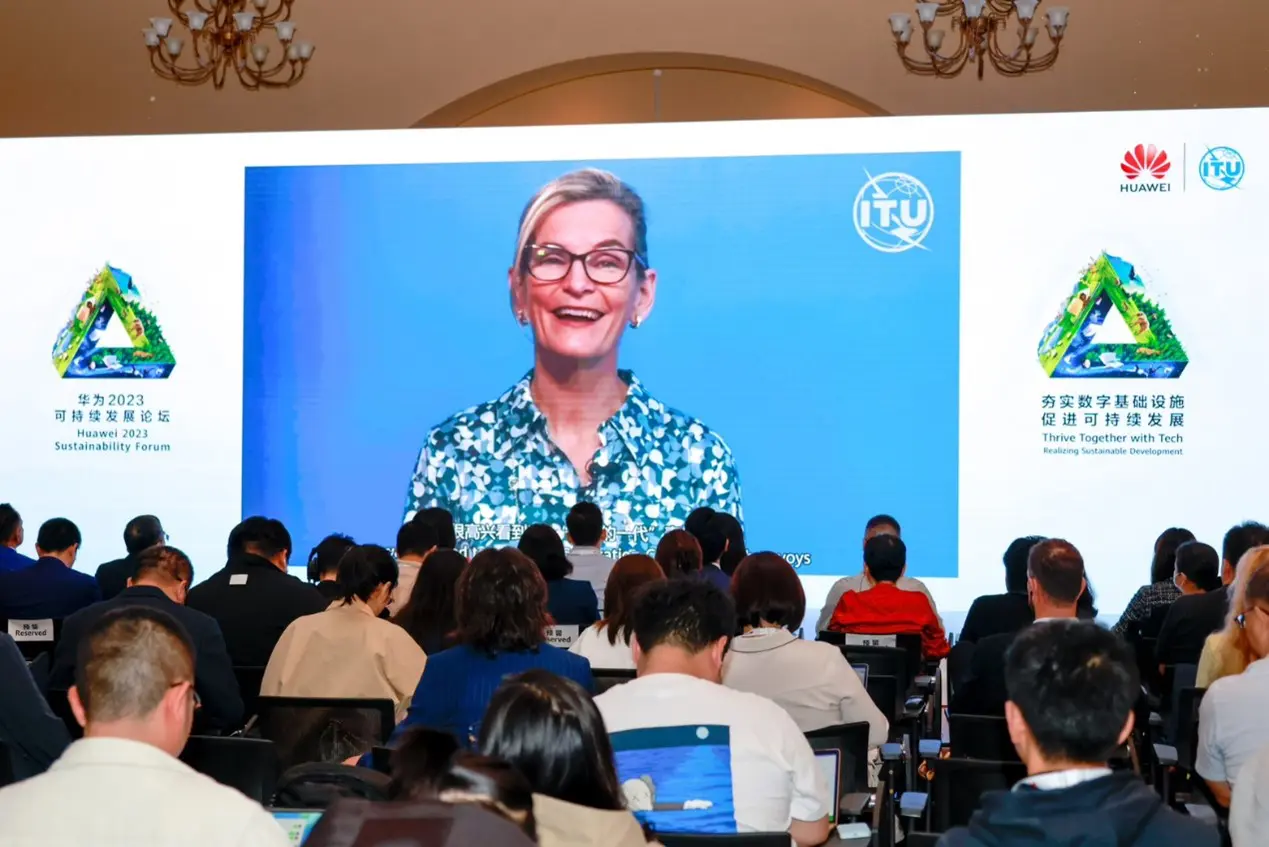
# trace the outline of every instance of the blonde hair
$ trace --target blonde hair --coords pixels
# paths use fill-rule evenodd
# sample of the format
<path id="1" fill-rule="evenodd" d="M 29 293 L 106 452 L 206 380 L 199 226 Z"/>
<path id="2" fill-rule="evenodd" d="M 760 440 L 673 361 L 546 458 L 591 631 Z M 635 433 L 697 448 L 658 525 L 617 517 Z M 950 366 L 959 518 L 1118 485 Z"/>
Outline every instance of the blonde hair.
<path id="1" fill-rule="evenodd" d="M 1252 610 L 1256 600 L 1269 601 L 1269 577 L 1257 579 L 1257 575 L 1269 569 L 1269 546 L 1258 546 L 1250 549 L 1241 557 L 1236 567 L 1235 578 L 1231 586 L 1230 602 L 1224 628 L 1214 642 L 1218 674 L 1215 678 L 1240 674 L 1252 662 L 1259 658 L 1253 652 L 1245 631 L 1238 623 L 1238 618 Z"/>

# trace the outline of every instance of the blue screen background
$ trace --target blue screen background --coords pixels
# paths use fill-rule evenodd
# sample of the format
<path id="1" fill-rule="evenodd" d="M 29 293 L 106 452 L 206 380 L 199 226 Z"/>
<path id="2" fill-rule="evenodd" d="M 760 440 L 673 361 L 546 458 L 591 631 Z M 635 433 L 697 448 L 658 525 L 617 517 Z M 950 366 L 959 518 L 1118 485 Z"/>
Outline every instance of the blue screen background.
<path id="1" fill-rule="evenodd" d="M 531 337 L 512 318 L 506 283 L 520 211 L 540 185 L 578 166 L 610 169 L 641 192 L 649 212 L 649 262 L 660 272 L 656 305 L 645 325 L 625 335 L 620 359 L 657 398 L 702 420 L 729 442 L 740 473 L 748 548 L 812 554 L 803 574 L 857 573 L 863 524 L 873 513 L 888 512 L 902 521 L 912 576 L 957 576 L 960 164 L 959 153 L 270 168 L 247 169 L 246 194 L 243 511 L 283 519 L 295 537 L 296 564 L 325 533 L 347 532 L 363 543 L 393 544 L 418 450 L 430 428 L 460 409 L 494 398 L 532 367 Z M 928 186 L 936 204 L 935 224 L 921 248 L 893 255 L 873 250 L 858 236 L 851 218 L 856 193 L 869 177 L 889 170 L 912 174 Z"/>

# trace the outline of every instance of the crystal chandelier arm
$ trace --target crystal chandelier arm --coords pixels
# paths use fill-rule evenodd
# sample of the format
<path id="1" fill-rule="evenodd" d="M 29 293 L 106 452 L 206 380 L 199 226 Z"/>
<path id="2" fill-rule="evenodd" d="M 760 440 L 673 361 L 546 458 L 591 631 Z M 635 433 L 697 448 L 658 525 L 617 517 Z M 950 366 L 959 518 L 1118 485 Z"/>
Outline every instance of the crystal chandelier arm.
<path id="1" fill-rule="evenodd" d="M 989 53 L 992 63 L 1001 74 L 1008 76 L 1019 76 L 1048 69 L 1054 64 L 1057 58 L 1059 45 L 1053 44 L 1049 51 L 1038 56 L 1033 53 L 1028 53 L 1020 38 L 1018 50 L 1012 55 L 1005 53 L 999 44 L 997 36 L 994 32 L 989 40 Z"/>
<path id="2" fill-rule="evenodd" d="M 289 20 L 294 0 L 280 0 L 278 6 L 274 11 L 267 13 L 262 9 L 259 13 L 259 19 L 263 25 L 268 26 L 273 24 L 280 20 Z"/>
<path id="3" fill-rule="evenodd" d="M 200 84 L 207 78 L 210 72 L 210 68 L 198 67 L 191 68 L 179 66 L 161 47 L 150 49 L 151 65 L 153 70 L 162 78 L 184 84 Z"/>

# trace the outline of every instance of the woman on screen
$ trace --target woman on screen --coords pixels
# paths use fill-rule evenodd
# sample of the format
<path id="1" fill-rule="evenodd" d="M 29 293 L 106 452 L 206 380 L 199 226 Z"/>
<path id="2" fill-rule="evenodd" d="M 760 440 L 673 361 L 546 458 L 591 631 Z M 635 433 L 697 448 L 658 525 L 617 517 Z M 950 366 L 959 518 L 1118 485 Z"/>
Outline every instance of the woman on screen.
<path id="1" fill-rule="evenodd" d="M 548 183 L 531 199 L 521 216 L 513 264 L 508 274 L 512 311 L 519 324 L 532 328 L 534 367 L 500 397 L 451 416 L 430 431 L 420 452 L 408 494 L 405 520 L 421 509 L 439 506 L 453 512 L 461 543 L 480 548 L 515 539 L 509 528 L 546 522 L 562 532 L 568 509 L 580 500 L 592 501 L 604 511 L 614 549 L 643 551 L 668 528 L 682 525 L 690 511 L 706 505 L 741 517 L 740 487 L 731 452 L 721 437 L 690 416 L 670 408 L 651 396 L 631 371 L 618 369 L 618 351 L 624 333 L 647 322 L 655 301 L 658 274 L 649 265 L 644 202 L 634 190 L 611 173 L 583 168 Z"/>

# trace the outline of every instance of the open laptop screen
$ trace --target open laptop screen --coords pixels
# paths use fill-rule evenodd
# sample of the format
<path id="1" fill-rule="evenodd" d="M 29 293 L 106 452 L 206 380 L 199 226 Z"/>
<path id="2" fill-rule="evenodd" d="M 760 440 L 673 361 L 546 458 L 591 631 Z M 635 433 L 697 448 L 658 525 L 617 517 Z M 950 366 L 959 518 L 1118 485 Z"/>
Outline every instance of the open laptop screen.
<path id="1" fill-rule="evenodd" d="M 821 750 L 815 752 L 816 763 L 824 777 L 825 783 L 829 786 L 830 806 L 830 824 L 836 825 L 839 815 L 840 791 L 840 750 Z"/>
<path id="2" fill-rule="evenodd" d="M 321 810 L 289 809 L 274 808 L 269 810 L 278 823 L 286 834 L 292 847 L 300 847 L 316 825 L 322 814 Z"/>

